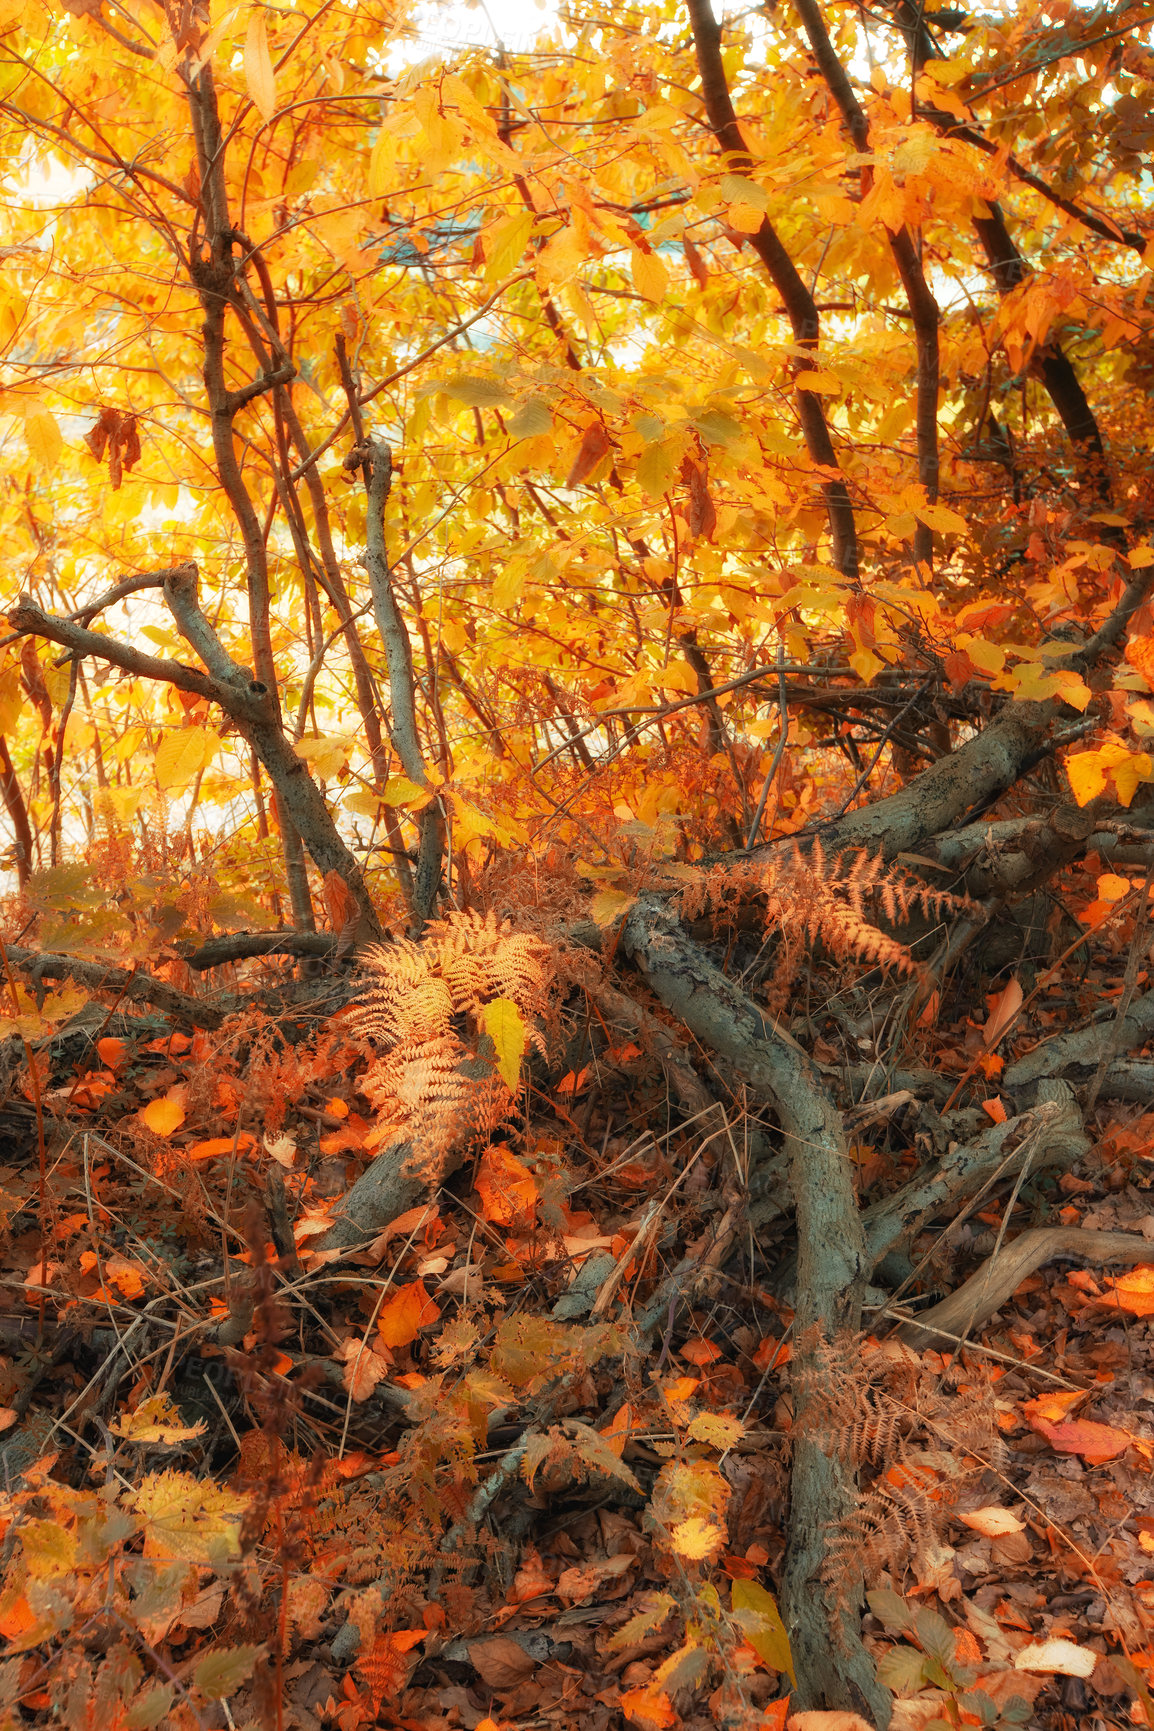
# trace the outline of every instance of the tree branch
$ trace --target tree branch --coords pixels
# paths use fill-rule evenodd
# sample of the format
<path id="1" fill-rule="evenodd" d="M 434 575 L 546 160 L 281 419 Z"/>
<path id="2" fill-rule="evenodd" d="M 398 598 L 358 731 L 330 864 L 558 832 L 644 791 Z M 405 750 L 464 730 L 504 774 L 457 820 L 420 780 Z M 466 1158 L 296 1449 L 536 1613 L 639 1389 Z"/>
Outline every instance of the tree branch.
<path id="1" fill-rule="evenodd" d="M 895 230 L 886 226 L 887 239 L 907 296 L 917 351 L 916 426 L 919 479 L 931 504 L 937 501 L 939 482 L 938 411 L 940 359 L 939 354 L 940 310 L 925 275 L 915 241 L 907 225 Z M 840 111 L 855 150 L 862 156 L 870 151 L 869 122 L 829 36 L 817 0 L 793 0 L 818 66 Z M 932 531 L 919 521 L 913 533 L 914 560 L 929 567 L 932 562 Z M 862 195 L 872 186 L 872 168 L 862 163 Z"/>
<path id="2" fill-rule="evenodd" d="M 224 1019 L 223 1012 L 174 988 L 146 973 L 126 970 L 98 962 L 86 962 L 61 953 L 38 951 L 24 946 L 8 945 L 4 951 L 10 963 L 36 979 L 71 979 L 91 990 L 113 992 L 122 1001 L 146 1002 L 177 1020 L 208 1030 L 219 1029 Z"/>
<path id="3" fill-rule="evenodd" d="M 707 117 L 732 173 L 746 176 L 753 163 L 732 103 L 721 50 L 721 31 L 708 0 L 687 0 Z M 757 232 L 748 237 L 780 295 L 790 321 L 796 343 L 817 355 L 821 326 L 814 299 L 768 218 L 764 216 Z M 822 484 L 833 545 L 834 563 L 847 577 L 858 575 L 859 554 L 853 509 L 845 481 L 838 473 L 836 478 L 827 475 Z M 809 456 L 821 469 L 837 472 L 839 466 L 820 396 L 800 386 L 795 390 L 798 414 Z M 797 358 L 794 373 L 803 373 L 813 366 L 808 358 Z"/>
<path id="4" fill-rule="evenodd" d="M 840 1119 L 812 1061 L 705 957 L 658 902 L 641 897 L 625 920 L 620 941 L 659 998 L 704 1042 L 728 1058 L 745 1080 L 774 1099 L 785 1136 L 798 1228 L 797 1338 L 793 1385 L 797 1407 L 783 1610 L 797 1669 L 800 1701 L 807 1706 L 851 1709 L 868 1714 L 877 1724 L 889 1723 L 889 1699 L 861 1642 L 857 1612 L 848 1595 L 832 1605 L 821 1578 L 829 1529 L 856 1508 L 856 1487 L 842 1460 L 822 1448 L 822 1425 L 816 1421 L 825 1403 L 820 1384 L 821 1342 L 839 1331 L 857 1328 L 866 1269 L 865 1246 Z"/>
<path id="5" fill-rule="evenodd" d="M 368 496 L 366 526 L 366 562 L 376 624 L 385 648 L 389 676 L 392 738 L 406 776 L 419 787 L 432 790 L 420 743 L 417 724 L 411 642 L 397 604 L 385 542 L 384 517 L 392 480 L 392 456 L 388 446 L 371 438 L 354 448 L 345 466 L 363 468 Z M 418 816 L 419 847 L 414 886 L 414 921 L 418 930 L 429 919 L 439 890 L 444 844 L 444 818 L 439 799 L 434 795 Z"/>

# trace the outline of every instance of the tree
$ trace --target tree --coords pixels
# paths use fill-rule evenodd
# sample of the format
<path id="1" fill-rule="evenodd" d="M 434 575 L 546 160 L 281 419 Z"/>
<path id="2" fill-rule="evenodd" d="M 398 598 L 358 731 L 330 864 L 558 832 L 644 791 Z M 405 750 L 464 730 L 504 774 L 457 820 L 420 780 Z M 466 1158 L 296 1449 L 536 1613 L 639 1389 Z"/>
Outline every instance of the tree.
<path id="1" fill-rule="evenodd" d="M 789 1153 L 797 1230 L 797 1446 L 784 1604 L 805 1702 L 887 1711 L 857 1630 L 857 1601 L 820 1592 L 824 1523 L 852 1506 L 851 1477 L 804 1424 L 822 1338 L 858 1325 L 864 1284 L 893 1243 L 857 1211 L 841 1115 L 818 1068 L 686 933 L 669 898 L 684 884 L 716 916 L 704 860 L 825 944 L 917 970 L 902 1026 L 915 1044 L 978 935 L 1088 849 L 1145 849 L 1151 703 L 1148 196 L 1150 22 L 1140 7 L 970 17 L 895 4 L 878 14 L 802 0 L 723 22 L 705 0 L 611 17 L 583 3 L 533 53 L 481 52 L 411 64 L 406 16 L 372 4 L 239 10 L 32 0 L 3 9 L 5 543 L 11 587 L 0 697 L 0 784 L 37 944 L 8 944 L 9 966 L 114 990 L 205 1027 L 221 1018 L 189 972 L 275 952 L 316 967 L 453 908 L 512 909 L 577 856 L 597 892 L 578 941 L 613 945 L 662 1006 L 772 1104 Z M 363 1179 L 349 1217 L 371 1233 L 422 1190 L 387 1152 Z M 126 875 L 132 928 L 50 917 L 96 893 L 67 870 L 84 856 L 102 883 Z M 892 948 L 864 933 L 860 848 L 868 853 Z M 914 902 L 953 925 L 910 954 Z M 960 1199 L 987 1169 L 961 1160 L 940 1181 Z M 937 901 L 887 871 L 901 861 L 956 901 Z"/>

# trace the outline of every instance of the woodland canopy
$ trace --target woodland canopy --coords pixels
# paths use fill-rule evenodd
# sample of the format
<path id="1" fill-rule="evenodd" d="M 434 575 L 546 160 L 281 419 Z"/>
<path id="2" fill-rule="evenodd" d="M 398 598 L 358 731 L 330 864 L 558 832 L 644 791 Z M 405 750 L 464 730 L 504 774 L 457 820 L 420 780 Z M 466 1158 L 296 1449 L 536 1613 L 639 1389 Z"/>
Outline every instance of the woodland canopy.
<path id="1" fill-rule="evenodd" d="M 0 0 L 0 532 L 4 553 L 0 728 L 4 896 L 0 911 L 1 1726 L 703 1727 L 1153 1724 L 1149 1374 L 1154 997 L 1149 978 L 1154 847 L 1154 473 L 1151 468 L 1154 21 L 1141 5 L 926 9 L 912 0 L 775 0 L 722 16 L 707 0 L 543 15 L 535 43 L 447 14 L 369 0 L 209 7 L 198 0 Z"/>

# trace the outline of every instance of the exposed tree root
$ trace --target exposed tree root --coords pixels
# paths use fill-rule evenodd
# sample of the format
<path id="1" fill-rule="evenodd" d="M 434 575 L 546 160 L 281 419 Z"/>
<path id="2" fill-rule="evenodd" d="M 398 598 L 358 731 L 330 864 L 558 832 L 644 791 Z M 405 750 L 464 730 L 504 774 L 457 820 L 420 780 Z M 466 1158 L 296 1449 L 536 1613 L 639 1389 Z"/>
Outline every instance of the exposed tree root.
<path id="1" fill-rule="evenodd" d="M 901 1339 L 917 1351 L 944 1339 L 955 1340 L 988 1320 L 1003 1305 L 1024 1279 L 1047 1261 L 1062 1255 L 1095 1264 L 1122 1262 L 1135 1263 L 1150 1259 L 1150 1241 L 1138 1234 L 1089 1230 L 1073 1226 L 1031 1229 L 1001 1248 L 984 1266 L 952 1294 L 918 1318 L 905 1323 L 898 1331 Z"/>
<path id="2" fill-rule="evenodd" d="M 1012 1092 L 1026 1088 L 1043 1078 L 1057 1076 L 1082 1069 L 1094 1069 L 1104 1060 L 1108 1061 L 1124 1049 L 1141 1045 L 1154 1034 L 1154 992 L 1148 992 L 1132 1003 L 1121 1024 L 1113 1017 L 1076 1032 L 1059 1035 L 1042 1043 L 1007 1068 L 1004 1075 L 1005 1087 Z"/>
<path id="3" fill-rule="evenodd" d="M 857 1504 L 856 1486 L 847 1466 L 820 1446 L 821 1425 L 804 1423 L 809 1410 L 817 1417 L 822 1400 L 818 1353 L 821 1340 L 858 1326 L 864 1279 L 864 1239 L 838 1114 L 812 1062 L 693 944 L 661 905 L 643 898 L 626 918 L 621 942 L 659 998 L 701 1039 L 723 1054 L 751 1085 L 773 1096 L 786 1139 L 798 1230 L 797 1348 L 793 1362 L 797 1433 L 791 1478 L 789 1541 L 782 1599 L 803 1706 L 866 1711 L 881 1729 L 889 1725 L 890 1700 L 860 1639 L 859 1607 L 849 1593 L 833 1604 L 821 1579 L 829 1530 L 845 1520 Z"/>
<path id="4" fill-rule="evenodd" d="M 151 975 L 138 970 L 131 971 L 97 962 L 84 961 L 62 953 L 44 952 L 11 944 L 5 951 L 8 962 L 38 983 L 44 980 L 71 980 L 90 989 L 114 993 L 120 1001 L 149 1003 L 179 1023 L 211 1030 L 219 1029 L 225 1014 L 217 1007 L 181 992 Z"/>
<path id="5" fill-rule="evenodd" d="M 1027 1159 L 1034 1170 L 1044 1165 L 1060 1165 L 1066 1170 L 1089 1149 L 1089 1141 L 1082 1129 L 1081 1118 L 1071 1096 L 1066 1101 L 1050 1100 L 1027 1112 L 989 1128 L 972 1142 L 956 1146 L 931 1170 L 863 1212 L 867 1261 L 873 1268 L 894 1248 L 913 1239 L 934 1215 L 955 1207 L 962 1198 L 970 1198 L 996 1179 L 1015 1176 Z"/>

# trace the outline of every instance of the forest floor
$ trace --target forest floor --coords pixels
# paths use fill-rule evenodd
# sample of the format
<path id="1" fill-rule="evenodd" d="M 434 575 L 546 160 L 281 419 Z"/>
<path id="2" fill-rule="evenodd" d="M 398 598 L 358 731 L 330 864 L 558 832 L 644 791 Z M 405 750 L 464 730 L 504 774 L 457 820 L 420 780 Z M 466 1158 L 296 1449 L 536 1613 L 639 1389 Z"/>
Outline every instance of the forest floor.
<path id="1" fill-rule="evenodd" d="M 361 1054 L 337 1015 L 291 1041 L 273 1015 L 137 1041 L 102 1032 L 91 1012 L 84 1060 L 10 1087 L 0 1159 L 0 1418 L 7 1491 L 0 1591 L 0 1707 L 14 1724 L 444 1728 L 785 1726 L 790 1666 L 774 1603 L 784 1551 L 793 1412 L 787 1381 L 792 1315 L 780 1276 L 791 1228 L 749 1181 L 763 1126 L 703 1049 L 690 1055 L 726 1108 L 720 1133 L 675 1109 L 661 1065 L 635 1042 L 605 1045 L 578 1071 L 529 1091 L 522 1114 L 429 1197 L 352 1255 L 314 1248 L 372 1150 Z M 901 1342 L 875 1288 L 861 1338 L 830 1352 L 830 1416 L 864 1478 L 860 1519 L 831 1549 L 848 1582 L 861 1566 L 871 1578 L 863 1638 L 896 1696 L 895 1727 L 992 1723 L 1080 1731 L 1154 1722 L 1146 1684 L 1154 1665 L 1154 1110 L 1100 1098 L 1085 1118 L 1090 1149 L 1071 1171 L 994 1183 L 962 1217 L 935 1220 L 913 1247 L 912 1310 L 961 1282 L 1024 1228 L 1059 1224 L 1150 1238 L 1150 1269 L 1047 1263 L 965 1341 L 917 1351 Z M 987 1040 L 1000 1000 L 968 1002 L 964 976 L 899 1060 L 925 1087 L 891 1086 L 875 1048 L 893 983 L 847 988 L 843 971 L 810 966 L 788 1017 L 847 1112 L 861 1202 L 884 1198 L 935 1152 L 1002 1117 L 1002 1063 L 1121 995 L 1129 945 L 1096 889 L 1092 861 L 1063 875 L 1054 902 L 1088 934 L 1001 1044 Z M 851 1107 L 845 1083 L 873 1065 L 872 1105 Z M 689 1303 L 663 1302 L 671 1271 L 689 1268 Z M 284 979 L 276 964 L 256 963 L 245 981 Z"/>

